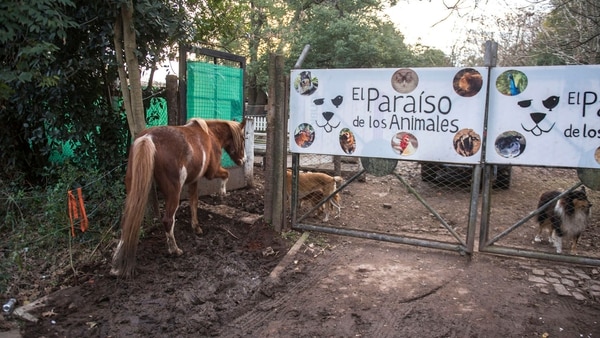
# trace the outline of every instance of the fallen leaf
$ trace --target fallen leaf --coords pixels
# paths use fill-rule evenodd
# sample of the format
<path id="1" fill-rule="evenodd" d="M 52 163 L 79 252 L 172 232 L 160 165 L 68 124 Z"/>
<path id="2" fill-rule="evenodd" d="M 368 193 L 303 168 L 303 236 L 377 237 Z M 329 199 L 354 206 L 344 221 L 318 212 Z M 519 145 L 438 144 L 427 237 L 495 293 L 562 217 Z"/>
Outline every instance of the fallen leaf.
<path id="1" fill-rule="evenodd" d="M 54 310 L 53 308 L 52 310 L 44 312 L 42 314 L 43 317 L 47 317 L 56 316 L 57 314 Z"/>

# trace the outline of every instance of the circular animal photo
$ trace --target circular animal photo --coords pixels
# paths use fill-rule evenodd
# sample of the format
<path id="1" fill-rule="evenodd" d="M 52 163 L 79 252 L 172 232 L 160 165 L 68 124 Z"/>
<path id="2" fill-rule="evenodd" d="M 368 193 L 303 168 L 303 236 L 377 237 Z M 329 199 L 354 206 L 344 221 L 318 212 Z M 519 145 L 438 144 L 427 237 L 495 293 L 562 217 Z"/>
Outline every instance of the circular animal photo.
<path id="1" fill-rule="evenodd" d="M 483 83 L 482 75 L 476 70 L 472 68 L 466 68 L 457 72 L 453 80 L 453 88 L 455 92 L 459 95 L 463 97 L 471 97 L 476 95 L 481 90 Z"/>
<path id="2" fill-rule="evenodd" d="M 391 146 L 395 153 L 404 156 L 408 156 L 413 154 L 417 151 L 418 147 L 418 141 L 416 137 L 412 134 L 405 132 L 399 132 L 394 135 L 391 140 Z"/>
<path id="3" fill-rule="evenodd" d="M 354 135 L 350 129 L 348 128 L 343 128 L 340 132 L 339 137 L 339 141 L 341 149 L 347 154 L 353 154 L 356 149 L 356 141 Z"/>
<path id="4" fill-rule="evenodd" d="M 315 133 L 314 129 L 311 124 L 306 123 L 302 123 L 295 129 L 294 136 L 295 143 L 299 146 L 303 148 L 307 148 L 307 147 L 311 146 L 314 141 L 315 137 Z"/>
<path id="5" fill-rule="evenodd" d="M 577 171 L 578 177 L 583 184 L 587 187 L 594 190 L 600 190 L 600 169 L 588 168 L 578 168 Z"/>
<path id="6" fill-rule="evenodd" d="M 528 79 L 526 75 L 522 72 L 518 70 L 507 70 L 499 75 L 496 80 L 496 89 L 502 94 L 508 96 L 514 96 L 518 95 L 524 91 L 527 87 L 528 83 Z"/>
<path id="7" fill-rule="evenodd" d="M 595 150 L 594 155 L 594 157 L 596 161 L 596 162 L 600 164 L 600 147 L 599 147 Z"/>
<path id="8" fill-rule="evenodd" d="M 404 68 L 395 71 L 391 78 L 391 84 L 394 89 L 395 90 L 400 93 L 409 93 L 413 91 L 417 87 L 419 80 L 418 76 L 414 70 L 406 68 Z"/>
<path id="9" fill-rule="evenodd" d="M 318 78 L 312 76 L 310 71 L 301 71 L 298 75 L 294 80 L 294 87 L 297 92 L 302 95 L 311 95 L 317 90 L 318 86 Z"/>
<path id="10" fill-rule="evenodd" d="M 481 146 L 481 139 L 479 134 L 478 134 L 472 129 L 465 128 L 458 131 L 455 135 L 453 139 L 453 146 L 456 152 L 460 155 L 464 157 L 468 157 L 472 156 L 478 152 Z"/>
<path id="11" fill-rule="evenodd" d="M 495 141 L 495 149 L 497 153 L 501 156 L 505 158 L 513 158 L 517 157 L 522 154 L 525 149 L 526 145 L 526 140 L 524 136 L 518 132 L 514 131 L 506 131 L 498 136 Z"/>
<path id="12" fill-rule="evenodd" d="M 385 176 L 393 173 L 398 164 L 398 160 L 396 159 L 379 158 L 361 157 L 360 160 L 362 167 L 370 174 L 374 176 L 379 177 Z"/>

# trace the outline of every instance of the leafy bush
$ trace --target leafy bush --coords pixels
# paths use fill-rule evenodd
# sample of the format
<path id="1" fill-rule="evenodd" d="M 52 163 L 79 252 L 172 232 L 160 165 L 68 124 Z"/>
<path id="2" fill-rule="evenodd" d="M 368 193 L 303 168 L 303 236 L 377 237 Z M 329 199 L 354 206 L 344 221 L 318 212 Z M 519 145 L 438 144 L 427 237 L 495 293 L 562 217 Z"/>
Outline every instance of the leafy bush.
<path id="1" fill-rule="evenodd" d="M 82 171 L 70 162 L 65 162 L 54 183 L 43 188 L 31 189 L 24 189 L 13 182 L 0 181 L 0 231 L 3 235 L 0 240 L 0 294 L 5 292 L 16 293 L 13 289 L 18 287 L 19 281 L 35 272 L 30 270 L 30 262 L 41 258 L 45 259 L 48 266 L 65 265 L 65 257 L 71 257 L 68 261 L 72 270 L 77 271 L 73 258 L 92 261 L 102 259 L 102 253 L 112 248 L 111 241 L 118 227 L 125 191 L 123 181 L 125 165 L 119 165 L 108 171 L 102 172 L 95 170 Z M 79 230 L 79 221 L 75 221 L 76 237 L 71 237 L 71 228 L 67 205 L 67 191 L 81 186 L 90 229 L 83 233 Z M 83 251 L 90 255 L 80 255 Z"/>

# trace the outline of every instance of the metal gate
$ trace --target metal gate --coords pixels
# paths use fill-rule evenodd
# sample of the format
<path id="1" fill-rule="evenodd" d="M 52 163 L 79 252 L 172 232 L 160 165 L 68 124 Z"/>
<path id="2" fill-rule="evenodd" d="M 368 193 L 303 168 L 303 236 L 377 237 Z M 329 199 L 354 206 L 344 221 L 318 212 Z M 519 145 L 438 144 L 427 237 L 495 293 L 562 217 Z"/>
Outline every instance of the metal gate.
<path id="1" fill-rule="evenodd" d="M 453 98 L 475 97 L 477 93 L 470 84 L 462 87 L 457 79 L 465 73 L 482 74 L 482 70 L 465 69 L 457 72 L 453 84 L 457 96 L 440 94 L 438 103 L 448 103 L 435 108 L 425 89 L 411 96 L 396 93 L 410 93 L 417 85 L 407 88 L 395 81 L 412 70 L 406 69 L 378 73 L 362 82 L 355 80 L 366 74 L 350 70 L 337 73 L 317 70 L 295 71 L 291 89 L 294 94 L 294 116 L 290 116 L 290 142 L 293 146 L 289 181 L 292 228 L 420 246 L 471 254 L 476 250 L 486 253 L 527 257 L 591 265 L 600 265 L 598 217 L 594 211 L 587 228 L 581 236 L 576 251 L 557 252 L 545 233 L 538 242 L 538 200 L 544 192 L 555 190 L 562 194 L 578 189 L 585 183 L 588 200 L 594 205 L 600 200 L 600 174 L 596 168 L 600 162 L 600 147 L 591 148 L 585 138 L 596 138 L 591 133 L 577 140 L 580 126 L 594 133 L 600 133 L 597 122 L 585 109 L 592 110 L 596 102 L 597 82 L 586 82 L 588 87 L 572 89 L 573 84 L 583 82 L 575 78 L 563 87 L 563 106 L 558 106 L 559 96 L 536 97 L 550 113 L 554 108 L 569 118 L 553 131 L 549 144 L 541 136 L 551 131 L 557 122 L 543 122 L 546 111 L 521 110 L 532 106 L 532 96 L 518 96 L 527 88 L 529 72 L 538 81 L 528 94 L 547 95 L 535 87 L 546 88 L 549 78 L 541 79 L 539 69 L 498 69 L 488 68 L 484 83 L 475 88 L 486 88 L 483 130 L 459 129 L 452 141 L 431 142 L 418 124 L 426 120 L 413 117 L 397 117 L 403 113 L 437 113 L 438 120 L 449 116 Z M 332 193 L 316 192 L 310 184 L 304 185 L 302 177 L 312 172 L 322 172 L 343 178 Z M 478 163 L 455 155 L 467 156 L 456 145 L 464 140 L 481 142 L 481 159 Z M 410 156 L 422 145 L 427 149 L 422 157 L 404 158 L 403 137 L 409 137 L 407 145 L 413 148 Z M 382 138 L 371 138 L 392 123 L 399 130 L 389 141 Z M 485 66 L 494 67 L 496 44 L 487 43 Z M 459 113 L 472 114 L 483 110 L 479 103 L 465 106 Z M 511 113 L 515 120 L 522 116 L 531 117 L 524 125 L 505 117 L 498 111 Z M 527 161 L 510 160 L 520 155 L 525 148 L 526 137 L 529 141 Z M 384 160 L 354 153 L 357 142 L 363 149 L 361 154 L 383 154 Z M 493 104 L 496 114 L 489 117 L 490 98 L 489 93 L 492 87 L 495 95 Z M 391 84 L 395 91 L 378 90 L 390 85 L 383 82 L 392 73 Z M 350 134 L 354 143 L 352 148 L 344 148 L 346 134 Z M 398 107 L 397 103 L 407 97 L 413 98 L 412 104 Z M 348 99 L 359 102 L 349 108 L 339 108 Z M 328 85 L 334 89 L 312 96 Z M 399 127 L 401 118 L 411 127 Z M 540 166 L 545 163 L 554 163 L 560 167 Z M 560 77 L 564 83 L 569 74 L 565 72 Z M 431 148 L 432 144 L 440 144 L 440 151 Z M 574 163 L 580 164 L 579 168 L 567 168 Z M 553 94 L 558 92 L 560 86 L 553 86 Z M 488 140 L 490 131 L 498 135 Z M 576 97 L 587 96 L 588 100 L 581 101 Z M 583 116 L 576 105 L 583 105 Z M 310 153 L 307 149 L 319 149 L 317 153 Z M 418 137 L 411 134 L 412 129 L 417 131 Z M 556 155 L 542 157 L 545 152 Z M 444 158 L 455 159 L 445 163 Z M 446 146 L 453 142 L 454 149 Z M 339 153 L 354 154 L 346 157 Z M 469 118 L 481 118 L 476 114 Z M 391 146 L 396 155 L 389 152 Z M 531 113 L 518 115 L 522 111 Z"/>
<path id="2" fill-rule="evenodd" d="M 542 192 L 550 190 L 568 191 L 580 188 L 581 183 L 576 169 L 537 167 L 511 167 L 507 178 L 494 165 L 474 166 L 439 166 L 423 162 L 349 158 L 336 159 L 332 156 L 312 154 L 292 154 L 291 217 L 293 229 L 320 232 L 438 249 L 470 255 L 475 251 L 484 253 L 525 257 L 591 265 L 600 265 L 600 251 L 597 244 L 600 238 L 600 216 L 593 212 L 590 225 L 579 240 L 576 254 L 568 251 L 558 255 L 548 239 L 548 234 L 544 232 L 541 243 L 533 241 L 539 229 L 536 221 L 538 198 Z M 298 176 L 311 172 L 323 172 L 331 176 L 340 175 L 344 178 L 332 195 L 324 197 L 318 194 L 305 195 L 306 187 L 302 187 Z M 341 212 L 334 207 L 330 212 L 329 219 L 324 221 L 323 206 L 327 206 L 337 193 Z M 596 206 L 600 201 L 600 192 L 588 188 L 586 192 L 591 203 Z"/>
<path id="3" fill-rule="evenodd" d="M 567 244 L 563 244 L 563 254 L 558 254 L 553 246 L 549 231 L 544 231 L 540 237 L 541 241 L 536 241 L 539 229 L 537 218 L 539 212 L 538 203 L 540 195 L 544 192 L 555 190 L 563 193 L 584 188 L 588 198 L 592 205 L 597 205 L 600 201 L 600 192 L 589 188 L 585 189 L 582 179 L 588 184 L 595 185 L 584 178 L 580 169 L 574 169 L 543 167 L 514 167 L 512 188 L 503 195 L 484 193 L 482 200 L 482 215 L 479 240 L 479 251 L 488 253 L 532 258 L 591 265 L 600 265 L 600 254 L 598 246 L 600 236 L 599 225 L 600 217 L 592 206 L 592 215 L 587 228 L 582 234 L 577 243 L 576 251 L 572 252 Z"/>
<path id="4" fill-rule="evenodd" d="M 449 177 L 431 177 L 441 173 L 429 172 L 427 166 L 422 170 L 423 163 L 369 158 L 340 158 L 337 171 L 332 156 L 292 154 L 292 176 L 291 215 L 293 229 L 314 231 L 447 250 L 464 254 L 473 252 L 474 224 L 477 206 L 472 203 L 473 192 L 469 181 L 453 179 Z M 332 176 L 341 175 L 344 179 L 337 187 L 333 194 L 324 199 L 318 194 L 307 194 L 307 187 L 303 187 L 298 177 L 313 172 L 324 172 Z M 478 167 L 470 166 L 457 169 L 468 172 L 468 176 L 478 180 L 480 171 Z M 329 219 L 324 222 L 324 212 L 326 208 L 330 209 Z M 331 205 L 332 198 L 341 209 Z M 451 202 L 446 194 L 453 193 Z M 450 201 L 451 210 L 447 209 Z"/>

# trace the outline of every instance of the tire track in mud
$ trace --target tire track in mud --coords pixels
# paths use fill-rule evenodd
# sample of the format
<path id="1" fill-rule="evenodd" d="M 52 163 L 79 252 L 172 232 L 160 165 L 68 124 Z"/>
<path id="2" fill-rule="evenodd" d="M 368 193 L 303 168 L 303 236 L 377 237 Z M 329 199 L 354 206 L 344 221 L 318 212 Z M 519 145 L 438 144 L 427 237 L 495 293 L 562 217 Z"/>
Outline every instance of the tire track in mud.
<path id="1" fill-rule="evenodd" d="M 304 278 L 298 279 L 293 281 L 293 285 L 286 279 L 285 293 L 278 294 L 273 298 L 257 303 L 253 310 L 237 318 L 230 324 L 226 326 L 220 334 L 222 336 L 246 336 L 254 332 L 262 327 L 266 327 L 266 322 L 273 319 L 281 314 L 285 314 L 297 310 L 288 308 L 295 303 L 291 302 L 300 293 L 314 286 L 316 282 L 326 277 L 330 272 L 330 266 L 336 263 L 340 257 L 340 253 L 337 249 L 328 252 L 327 256 L 322 256 L 320 262 L 311 266 L 309 271 Z M 264 288 L 269 286 L 272 283 L 280 283 L 275 279 L 267 278 L 256 293 L 264 292 Z M 288 264 L 284 270 L 290 269 Z"/>
<path id="2" fill-rule="evenodd" d="M 310 320 L 315 320 L 315 325 L 328 325 L 330 332 L 332 325 L 352 325 L 344 332 L 376 337 L 396 337 L 398 332 L 398 324 L 410 319 L 414 311 L 419 309 L 419 302 L 438 293 L 460 274 L 460 270 L 442 273 L 439 267 L 433 267 L 431 263 L 432 257 L 422 251 L 400 250 L 396 247 L 391 251 L 386 251 L 385 246 L 371 243 L 372 247 L 354 243 L 347 247 L 339 246 L 334 250 L 329 251 L 316 262 L 310 262 L 303 275 L 297 273 L 290 281 L 289 275 L 282 275 L 282 281 L 285 285 L 275 285 L 273 298 L 258 302 L 253 310 L 238 317 L 221 332 L 221 336 L 273 336 L 272 329 L 278 329 L 285 322 L 297 329 L 302 329 L 304 334 L 311 334 L 309 327 L 302 325 Z M 331 300 L 331 307 L 316 307 L 307 311 L 306 307 L 314 293 L 319 294 L 318 287 L 330 290 L 321 297 Z M 274 281 L 267 279 L 257 293 L 266 291 Z M 298 323 L 298 317 L 312 311 L 317 314 Z M 350 300 L 355 294 L 361 294 L 367 301 Z M 293 273 L 288 263 L 284 273 Z M 380 287 L 385 290 L 377 292 Z M 319 315 L 323 317 L 319 323 Z M 328 323 L 329 317 L 334 318 Z M 396 286 L 396 276 L 399 280 Z"/>
<path id="3" fill-rule="evenodd" d="M 387 302 L 386 307 L 380 310 L 379 315 L 381 320 L 374 323 L 371 330 L 368 332 L 368 336 L 385 338 L 390 337 L 396 337 L 398 333 L 395 327 L 398 323 L 410 317 L 415 310 L 416 306 L 414 303 L 433 295 L 446 286 L 453 279 L 447 279 L 442 284 L 417 295 L 406 298 L 407 297 L 394 297 Z"/>
<path id="4" fill-rule="evenodd" d="M 377 320 L 372 321 L 368 331 L 363 331 L 359 332 L 364 336 L 373 337 L 397 337 L 404 321 L 408 321 L 415 322 L 411 318 L 422 311 L 420 305 L 422 301 L 434 296 L 439 292 L 445 288 L 460 275 L 461 271 L 457 270 L 450 273 L 444 273 L 442 278 L 440 279 L 439 267 L 435 268 L 431 265 L 426 263 L 429 259 L 426 254 L 421 256 L 422 253 L 418 248 L 417 251 L 410 251 L 404 261 L 391 260 L 399 267 L 396 271 L 399 280 L 408 281 L 408 285 L 401 290 L 386 293 L 383 300 L 384 304 L 377 309 Z M 419 271 L 418 275 L 426 286 L 420 286 L 415 284 L 407 277 L 413 274 L 413 270 Z M 411 336 L 416 332 L 412 332 L 406 336 Z M 422 264 L 418 262 L 422 260 Z M 377 263 L 385 263 L 381 261 Z"/>

